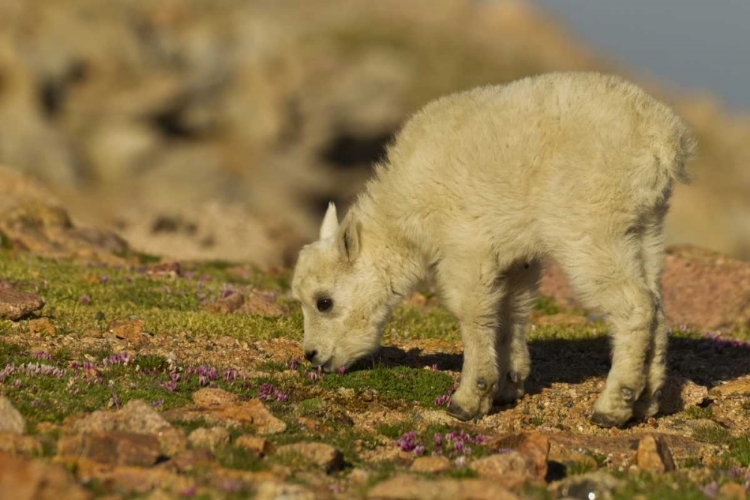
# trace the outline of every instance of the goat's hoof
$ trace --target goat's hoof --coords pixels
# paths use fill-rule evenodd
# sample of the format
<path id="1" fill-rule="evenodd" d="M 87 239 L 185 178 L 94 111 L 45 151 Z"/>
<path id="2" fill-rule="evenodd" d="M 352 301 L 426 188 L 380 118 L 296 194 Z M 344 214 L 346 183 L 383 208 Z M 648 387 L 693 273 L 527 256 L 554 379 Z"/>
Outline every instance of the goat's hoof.
<path id="1" fill-rule="evenodd" d="M 621 422 L 615 419 L 608 415 L 598 412 L 594 412 L 591 417 L 590 420 L 591 423 L 599 427 L 606 428 L 618 427 L 622 426 L 626 422 Z"/>

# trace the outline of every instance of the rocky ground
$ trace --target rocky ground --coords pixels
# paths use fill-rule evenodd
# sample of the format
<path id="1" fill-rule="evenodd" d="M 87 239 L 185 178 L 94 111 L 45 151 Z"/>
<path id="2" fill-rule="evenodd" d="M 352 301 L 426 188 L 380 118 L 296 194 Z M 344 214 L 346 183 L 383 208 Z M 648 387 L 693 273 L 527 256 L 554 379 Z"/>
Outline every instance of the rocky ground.
<path id="1" fill-rule="evenodd" d="M 112 254 L 107 237 L 83 239 L 73 224 L 31 224 L 7 225 L 0 259 L 0 402 L 0 488 L 3 498 L 26 499 L 150 498 L 298 498 L 478 499 L 553 498 L 746 498 L 750 480 L 750 335 L 747 313 L 750 265 L 696 249 L 670 249 L 665 276 L 665 303 L 673 326 L 669 358 L 669 379 L 658 417 L 620 429 L 601 429 L 588 423 L 588 414 L 608 370 L 608 346 L 603 323 L 577 305 L 560 272 L 549 266 L 529 334 L 533 365 L 528 394 L 514 405 L 493 408 L 491 415 L 467 424 L 451 419 L 444 411 L 461 369 L 461 345 L 454 321 L 427 289 L 415 295 L 397 310 L 387 328 L 383 350 L 345 373 L 323 374 L 301 360 L 301 313 L 288 295 L 289 270 L 281 269 L 261 273 L 248 266 L 223 263 L 166 262 L 122 248 Z M 26 240 L 39 242 L 37 253 L 28 252 Z"/>

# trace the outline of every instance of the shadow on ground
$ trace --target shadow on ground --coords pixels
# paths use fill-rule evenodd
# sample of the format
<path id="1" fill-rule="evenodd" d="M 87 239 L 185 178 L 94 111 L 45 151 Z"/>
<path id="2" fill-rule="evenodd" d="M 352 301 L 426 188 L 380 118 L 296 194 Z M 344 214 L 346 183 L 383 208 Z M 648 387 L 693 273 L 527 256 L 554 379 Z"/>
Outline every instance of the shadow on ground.
<path id="1" fill-rule="evenodd" d="M 610 368 L 610 347 L 607 336 L 589 339 L 567 340 L 558 339 L 529 341 L 532 364 L 532 371 L 527 384 L 527 392 L 534 394 L 555 383 L 580 383 L 592 377 L 605 377 Z M 723 381 L 735 379 L 741 376 L 750 374 L 750 348 L 726 346 L 709 339 L 670 337 L 668 356 L 668 375 L 689 379 L 696 383 L 710 388 Z M 372 359 L 357 364 L 356 369 L 367 369 L 373 361 L 390 366 L 403 365 L 418 368 L 435 365 L 440 370 L 460 371 L 463 360 L 462 354 L 423 354 L 420 349 L 405 350 L 392 346 L 384 346 Z"/>

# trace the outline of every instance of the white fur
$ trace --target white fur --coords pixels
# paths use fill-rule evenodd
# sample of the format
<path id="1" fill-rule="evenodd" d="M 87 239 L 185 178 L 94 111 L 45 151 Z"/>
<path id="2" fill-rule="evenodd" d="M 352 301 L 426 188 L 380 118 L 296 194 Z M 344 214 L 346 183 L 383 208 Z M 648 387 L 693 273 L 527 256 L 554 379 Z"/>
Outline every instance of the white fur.
<path id="1" fill-rule="evenodd" d="M 584 302 L 607 313 L 613 342 L 613 363 L 604 391 L 595 404 L 593 422 L 602 425 L 621 425 L 634 415 L 643 419 L 658 411 L 658 392 L 663 384 L 666 337 L 659 287 L 663 250 L 662 226 L 674 180 L 686 180 L 685 163 L 695 146 L 689 130 L 671 110 L 635 86 L 616 77 L 590 73 L 552 73 L 499 86 L 488 86 L 450 95 L 430 103 L 405 124 L 373 178 L 338 227 L 334 208 L 326 214 L 320 240 L 301 249 L 293 281 L 293 293 L 302 305 L 305 325 L 304 348 L 313 362 L 329 370 L 348 365 L 379 348 L 383 325 L 393 307 L 427 277 L 436 279 L 444 304 L 459 318 L 465 351 L 461 382 L 448 411 L 462 420 L 487 414 L 494 399 L 512 399 L 522 394 L 530 363 L 525 338 L 525 322 L 536 292 L 540 258 L 547 256 L 560 262 Z M 315 307 L 319 298 L 332 298 L 334 307 L 322 314 Z"/>

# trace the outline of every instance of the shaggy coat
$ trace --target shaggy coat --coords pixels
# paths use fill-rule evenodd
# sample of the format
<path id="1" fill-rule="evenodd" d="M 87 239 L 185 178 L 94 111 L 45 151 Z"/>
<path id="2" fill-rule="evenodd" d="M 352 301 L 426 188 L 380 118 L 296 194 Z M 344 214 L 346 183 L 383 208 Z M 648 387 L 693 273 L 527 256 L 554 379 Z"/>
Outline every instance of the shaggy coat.
<path id="1" fill-rule="evenodd" d="M 339 226 L 335 206 L 329 206 L 318 240 L 301 250 L 291 286 L 304 311 L 304 348 L 307 359 L 329 371 L 348 366 L 379 348 L 384 324 L 392 308 L 428 277 L 437 284 L 443 303 L 459 319 L 464 347 L 464 361 L 460 384 L 447 411 L 462 421 L 487 414 L 494 401 L 509 401 L 521 395 L 531 367 L 525 337 L 527 317 L 536 293 L 541 257 L 553 258 L 561 265 L 584 303 L 607 314 L 613 346 L 612 365 L 604 390 L 594 405 L 592 421 L 601 426 L 620 426 L 634 416 L 642 420 L 658 412 L 658 395 L 664 380 L 667 334 L 661 305 L 659 281 L 663 257 L 663 223 L 674 181 L 687 181 L 685 164 L 695 145 L 687 126 L 665 105 L 621 78 L 593 73 L 551 73 L 499 86 L 488 86 L 446 96 L 428 104 L 404 125 L 368 185 Z"/>

